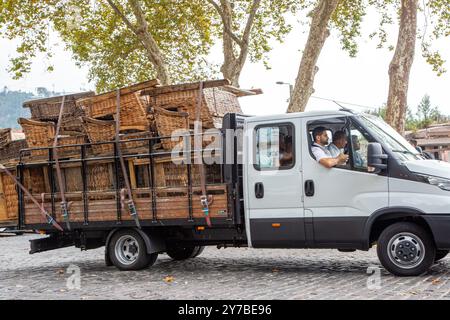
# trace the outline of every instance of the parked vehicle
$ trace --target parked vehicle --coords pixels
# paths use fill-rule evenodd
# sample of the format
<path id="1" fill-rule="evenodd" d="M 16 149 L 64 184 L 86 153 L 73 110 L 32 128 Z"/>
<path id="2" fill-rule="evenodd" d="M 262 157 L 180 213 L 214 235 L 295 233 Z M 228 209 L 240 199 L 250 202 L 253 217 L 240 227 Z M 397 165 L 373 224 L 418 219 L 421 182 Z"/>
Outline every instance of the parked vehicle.
<path id="1" fill-rule="evenodd" d="M 437 261 L 445 257 L 450 249 L 450 164 L 434 160 L 426 160 L 401 136 L 379 118 L 346 110 L 251 117 L 229 114 L 225 116 L 220 134 L 221 143 L 217 150 L 226 161 L 219 165 L 206 165 L 206 171 L 215 166 L 206 186 L 208 195 L 214 199 L 209 205 L 202 202 L 201 184 L 195 171 L 198 165 L 189 163 L 178 164 L 177 177 L 183 176 L 185 184 L 174 187 L 168 184 L 161 186 L 156 182 L 158 166 L 167 155 L 153 150 L 157 137 L 141 139 L 148 142 L 148 152 L 123 155 L 128 164 L 139 225 L 125 208 L 118 156 L 89 158 L 83 150 L 79 160 L 60 161 L 62 167 L 77 168 L 83 178 L 78 190 L 65 191 L 71 204 L 69 219 L 65 220 L 57 208 L 60 200 L 53 179 L 54 162 L 51 157 L 45 162 L 19 164 L 17 171 L 22 183 L 25 170 L 46 170 L 52 189 L 50 193 L 43 195 L 43 205 L 65 230 L 60 232 L 40 218 L 38 210 L 23 192 L 19 192 L 19 222 L 21 228 L 45 231 L 49 237 L 31 241 L 31 253 L 73 246 L 86 250 L 105 246 L 107 264 L 123 270 L 138 270 L 154 264 L 159 254 L 166 253 L 176 261 L 198 256 L 206 245 L 260 248 L 333 248 L 343 251 L 368 250 L 375 245 L 381 264 L 391 273 L 401 276 L 416 276 L 425 272 Z M 347 132 L 349 160 L 347 164 L 328 169 L 317 163 L 311 151 L 312 139 L 311 133 L 318 125 L 327 128 L 330 136 L 339 129 Z M 95 175 L 89 176 L 89 166 L 100 163 L 115 168 L 110 175 L 113 187 L 102 190 L 91 190 L 89 182 Z M 293 157 L 280 162 L 280 155 L 288 144 Z M 206 223 L 204 213 L 210 216 L 211 226 Z M 352 137 L 356 136 L 359 143 L 357 148 Z M 364 161 L 356 163 L 356 154 Z M 84 150 L 89 145 L 79 145 Z"/>

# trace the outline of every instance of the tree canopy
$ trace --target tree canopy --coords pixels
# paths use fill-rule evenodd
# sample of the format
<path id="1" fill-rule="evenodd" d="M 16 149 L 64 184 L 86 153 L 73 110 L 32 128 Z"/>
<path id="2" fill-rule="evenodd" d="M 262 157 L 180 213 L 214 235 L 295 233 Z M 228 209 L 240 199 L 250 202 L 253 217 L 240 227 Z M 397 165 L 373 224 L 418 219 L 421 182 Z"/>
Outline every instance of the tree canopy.
<path id="1" fill-rule="evenodd" d="M 73 57 L 78 65 L 88 65 L 90 69 L 89 78 L 97 83 L 97 88 L 102 91 L 123 85 L 155 77 L 155 67 L 148 58 L 143 45 L 140 40 L 106 1 L 72 0 L 61 1 L 53 0 L 40 1 L 26 0 L 18 2 L 13 0 L 4 0 L 0 5 L 0 36 L 19 40 L 16 57 L 11 60 L 10 72 L 18 79 L 30 70 L 31 63 L 38 53 L 44 53 L 49 60 L 52 55 L 52 47 L 49 42 L 52 31 L 60 36 L 68 50 L 73 53 Z M 177 81 L 184 81 L 206 76 L 213 72 L 204 59 L 213 42 L 211 30 L 211 14 L 203 0 L 177 0 L 175 6 L 173 0 L 162 0 L 158 1 L 142 0 L 140 2 L 149 30 L 162 53 L 170 75 Z M 115 3 L 130 21 L 135 21 L 129 1 L 122 0 Z"/>

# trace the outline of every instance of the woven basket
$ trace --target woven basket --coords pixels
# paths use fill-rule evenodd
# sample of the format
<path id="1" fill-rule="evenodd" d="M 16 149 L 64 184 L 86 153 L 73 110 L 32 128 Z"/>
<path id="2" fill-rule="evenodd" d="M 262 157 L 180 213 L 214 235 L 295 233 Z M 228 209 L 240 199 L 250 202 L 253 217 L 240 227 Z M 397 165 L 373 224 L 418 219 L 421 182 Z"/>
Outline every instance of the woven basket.
<path id="1" fill-rule="evenodd" d="M 159 136 L 164 137 L 171 137 L 171 136 L 175 130 L 189 130 L 189 114 L 182 112 L 175 112 L 156 107 L 152 109 L 151 114 L 152 112 L 151 118 L 155 123 L 157 131 Z M 170 138 L 160 139 L 164 149 L 168 150 L 172 150 L 180 142 L 176 141 L 172 141 Z"/>
<path id="2" fill-rule="evenodd" d="M 237 113 L 241 114 L 242 112 L 238 99 L 235 94 L 219 89 L 221 88 L 208 88 L 203 90 L 203 95 L 200 115 L 200 119 L 204 128 L 221 128 L 221 118 L 228 113 Z M 187 90 L 183 91 L 177 91 L 156 95 L 148 98 L 149 105 L 153 107 L 160 107 L 171 111 L 186 112 L 189 114 L 189 119 L 193 124 L 196 119 L 196 109 L 198 102 L 199 90 Z"/>
<path id="3" fill-rule="evenodd" d="M 121 135 L 120 139 L 124 141 L 128 140 L 139 139 L 144 139 L 146 140 L 124 142 L 120 144 L 121 149 L 123 153 L 131 154 L 134 153 L 142 151 L 143 152 L 148 153 L 149 151 L 149 140 L 147 140 L 153 136 L 150 132 L 138 132 L 136 133 L 130 133 Z"/>
<path id="4" fill-rule="evenodd" d="M 140 97 L 140 93 L 130 93 L 121 95 L 121 99 L 120 104 L 121 108 L 120 112 L 121 114 L 120 118 L 121 130 L 127 130 L 134 129 L 143 131 L 148 130 L 149 124 L 146 114 L 146 109 Z M 97 119 L 114 116 L 114 118 L 117 111 L 116 98 L 109 93 L 108 94 L 100 95 L 90 98 L 80 100 L 76 103 L 85 111 L 86 116 Z"/>
<path id="5" fill-rule="evenodd" d="M 82 119 L 85 131 L 91 143 L 106 142 L 111 142 L 115 141 L 116 133 L 116 125 L 115 121 L 110 121 L 100 120 L 84 117 Z M 147 152 L 149 143 L 147 139 L 140 141 L 132 141 L 121 143 L 120 146 L 123 153 L 132 153 L 143 149 Z M 110 154 L 114 153 L 114 143 L 107 143 L 109 144 L 91 145 L 94 154 Z M 152 136 L 151 132 L 145 131 L 147 132 L 141 132 L 122 134 L 120 136 L 121 140 L 129 140 L 145 138 L 146 139 Z"/>
<path id="6" fill-rule="evenodd" d="M 27 143 L 29 148 L 37 148 L 50 147 L 53 142 L 55 134 L 55 124 L 52 122 L 42 122 L 20 118 L 18 121 L 22 128 L 26 138 Z M 48 150 L 34 150 L 30 152 L 32 157 L 39 157 L 48 155 Z"/>
<path id="7" fill-rule="evenodd" d="M 238 99 L 236 95 L 230 92 L 222 90 L 219 88 L 204 89 L 204 100 L 209 109 L 211 117 L 218 117 L 223 118 L 224 115 L 228 113 L 235 113 L 242 114 L 242 110 L 239 103 Z"/>
<path id="8" fill-rule="evenodd" d="M 188 173 L 187 166 L 174 163 L 171 158 L 163 158 L 156 161 L 155 169 L 156 185 L 158 187 L 188 187 Z M 212 184 L 221 183 L 222 179 L 220 165 L 205 165 L 206 184 Z M 192 164 L 191 167 L 191 181 L 193 186 L 201 186 L 200 175 L 200 170 L 199 165 Z"/>
<path id="9" fill-rule="evenodd" d="M 77 107 L 72 113 L 68 114 L 64 114 L 62 120 L 60 132 L 60 134 L 67 135 L 72 135 L 75 133 L 84 133 L 83 126 L 83 124 L 81 120 L 81 117 L 86 116 L 84 112 L 81 108 Z"/>
<path id="10" fill-rule="evenodd" d="M 42 99 L 28 101 L 23 104 L 23 108 L 29 108 L 31 112 L 32 118 L 34 120 L 42 121 L 45 120 L 57 120 L 59 116 L 60 110 L 61 105 L 63 97 L 61 96 Z M 77 108 L 76 104 L 76 100 L 84 98 L 95 95 L 95 92 L 84 92 L 70 95 L 66 95 L 64 107 L 64 111 L 63 115 L 69 115 L 75 113 Z"/>
<path id="11" fill-rule="evenodd" d="M 115 125 L 115 121 L 109 121 L 93 119 L 88 117 L 82 117 L 81 119 L 83 123 L 84 130 L 89 138 L 90 143 L 94 143 L 103 142 L 113 141 L 116 133 Z M 96 154 L 112 154 L 114 151 L 114 146 L 111 142 L 107 144 L 92 145 L 92 151 Z"/>
<path id="12" fill-rule="evenodd" d="M 28 147 L 28 145 L 25 139 L 21 139 L 23 140 L 19 140 L 13 141 L 4 146 L 0 148 L 0 161 L 1 163 L 5 163 L 12 160 L 18 159 L 20 154 L 20 150 L 29 148 Z"/>
<path id="13" fill-rule="evenodd" d="M 1 148 L 8 144 L 12 141 L 11 129 L 9 128 L 7 129 L 0 129 L 0 148 Z"/>
<path id="14" fill-rule="evenodd" d="M 86 142 L 86 136 L 81 134 L 77 135 L 67 136 L 66 135 L 60 136 L 58 138 L 58 146 L 74 145 L 78 145 L 83 144 Z M 59 157 L 63 156 L 66 157 L 70 156 L 77 155 L 81 157 L 81 147 L 77 146 L 79 147 L 73 146 L 75 147 L 67 147 L 59 148 L 57 149 Z"/>
<path id="15" fill-rule="evenodd" d="M 5 199 L 5 203 L 7 211 L 7 217 L 11 219 L 17 218 L 18 214 L 18 195 L 15 183 L 14 182 L 10 177 L 5 174 L 1 174 L 1 182 L 3 185 L 3 194 Z M 15 175 L 15 171 L 10 172 L 14 175 Z"/>

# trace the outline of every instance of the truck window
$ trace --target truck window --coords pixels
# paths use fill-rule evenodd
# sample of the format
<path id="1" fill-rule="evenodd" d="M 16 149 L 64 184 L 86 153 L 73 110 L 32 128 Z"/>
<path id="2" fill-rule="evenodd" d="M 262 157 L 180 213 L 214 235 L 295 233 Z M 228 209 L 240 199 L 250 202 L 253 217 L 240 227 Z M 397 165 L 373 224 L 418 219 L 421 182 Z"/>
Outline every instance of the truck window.
<path id="1" fill-rule="evenodd" d="M 268 125 L 260 126 L 255 129 L 255 157 L 254 166 L 256 170 L 278 170 L 289 169 L 293 167 L 295 162 L 294 126 L 291 124 L 278 124 L 276 125 Z"/>
<path id="2" fill-rule="evenodd" d="M 367 151 L 369 142 L 367 138 L 356 128 L 352 127 L 350 131 L 351 132 L 349 145 L 352 149 L 352 154 L 351 152 L 352 157 L 353 169 L 367 171 Z"/>

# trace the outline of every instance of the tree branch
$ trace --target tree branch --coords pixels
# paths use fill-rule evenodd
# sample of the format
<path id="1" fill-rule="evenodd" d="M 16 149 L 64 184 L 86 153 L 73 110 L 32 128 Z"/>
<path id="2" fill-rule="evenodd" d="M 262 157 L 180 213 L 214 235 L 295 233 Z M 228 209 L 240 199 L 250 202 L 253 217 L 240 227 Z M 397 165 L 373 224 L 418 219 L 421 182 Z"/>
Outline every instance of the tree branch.
<path id="1" fill-rule="evenodd" d="M 242 40 L 246 46 L 248 43 L 253 25 L 256 14 L 261 2 L 261 0 L 254 0 L 250 11 L 246 26 L 243 35 Z"/>
<path id="2" fill-rule="evenodd" d="M 223 23 L 225 33 L 226 32 L 241 48 L 244 44 L 243 41 L 236 36 L 231 29 L 231 26 L 229 25 L 225 16 L 225 14 L 221 7 L 213 0 L 207 0 L 216 10 L 220 16 Z"/>
<path id="3" fill-rule="evenodd" d="M 111 0 L 106 0 L 114 10 L 122 19 L 127 26 L 133 32 L 144 47 L 147 53 L 148 58 L 155 68 L 158 77 L 161 81 L 162 84 L 166 85 L 171 82 L 170 76 L 163 58 L 163 55 L 158 45 L 152 35 L 148 30 L 148 24 L 146 20 L 145 15 L 140 5 L 139 0 L 128 0 L 128 2 L 131 7 L 136 20 L 137 26 L 134 26 L 129 20 Z"/>
<path id="4" fill-rule="evenodd" d="M 132 24 L 129 20 L 122 12 L 113 2 L 112 0 L 107 0 L 107 1 L 112 8 L 116 13 L 119 17 L 120 16 L 123 21 L 131 31 L 137 35 L 137 30 Z"/>
<path id="5" fill-rule="evenodd" d="M 130 6 L 131 4 L 132 9 L 137 21 L 137 25 L 139 26 L 137 30 L 138 33 L 145 33 L 147 37 L 148 34 L 149 36 L 148 29 L 148 24 L 146 20 L 145 15 L 138 1 L 139 0 L 129 0 Z"/>

